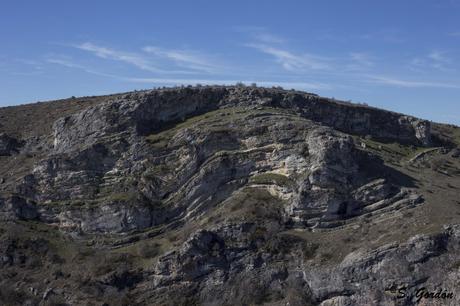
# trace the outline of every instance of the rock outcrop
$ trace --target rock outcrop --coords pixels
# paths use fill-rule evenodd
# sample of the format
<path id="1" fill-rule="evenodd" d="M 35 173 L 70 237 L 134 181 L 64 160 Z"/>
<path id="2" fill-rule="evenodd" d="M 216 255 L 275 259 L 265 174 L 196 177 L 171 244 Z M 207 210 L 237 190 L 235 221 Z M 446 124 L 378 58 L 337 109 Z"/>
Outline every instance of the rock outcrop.
<path id="1" fill-rule="evenodd" d="M 113 101 L 89 108 L 77 114 L 62 118 L 54 124 L 54 145 L 57 152 L 66 152 L 82 145 L 94 143 L 97 139 L 106 135 L 114 136 L 118 133 L 129 132 L 141 135 L 145 135 L 160 129 L 169 122 L 176 122 L 192 116 L 205 113 L 220 108 L 241 106 L 246 107 L 256 106 L 277 107 L 294 110 L 303 117 L 348 133 L 373 136 L 373 137 L 417 144 L 430 145 L 430 122 L 411 117 L 358 105 L 345 104 L 344 102 L 333 101 L 310 94 L 253 88 L 203 87 L 205 88 L 186 88 L 178 90 L 165 90 L 128 94 Z"/>
<path id="2" fill-rule="evenodd" d="M 255 234 L 256 226 L 249 224 L 241 224 L 217 228 L 211 231 L 199 231 L 187 240 L 179 249 L 160 258 L 151 279 L 151 290 L 170 292 L 166 295 L 172 297 L 175 292 L 186 292 L 193 289 L 199 304 L 210 305 L 236 305 L 245 299 L 255 301 L 269 295 L 275 305 L 417 305 L 421 302 L 430 305 L 454 305 L 460 303 L 460 298 L 454 291 L 460 272 L 455 264 L 459 262 L 460 230 L 458 226 L 445 228 L 439 235 L 420 235 L 402 243 L 392 243 L 371 251 L 360 250 L 351 253 L 335 266 L 311 266 L 311 255 L 307 252 L 313 248 L 298 238 L 287 236 L 283 237 L 283 245 L 273 237 L 262 237 L 259 243 L 271 243 L 279 247 L 288 247 L 284 254 L 281 248 L 277 254 L 270 253 L 268 249 L 250 243 L 248 237 Z M 442 292 L 454 294 L 437 300 L 423 295 L 420 292 L 439 292 L 442 282 Z M 448 269 L 443 276 L 434 272 L 444 266 Z M 303 244 L 303 253 L 295 254 L 295 247 Z M 289 265 L 277 265 L 281 255 Z M 260 253 L 255 257 L 251 254 L 258 248 Z M 160 303 L 169 304 L 161 299 Z M 197 283 L 206 285 L 193 285 Z"/>
<path id="3" fill-rule="evenodd" d="M 0 198 L 0 220 L 3 221 L 26 220 L 32 220 L 38 218 L 38 213 L 37 208 L 35 204 L 29 200 L 14 195 L 4 199 Z"/>
<path id="4" fill-rule="evenodd" d="M 67 305 L 134 305 L 416 305 L 418 288 L 453 290 L 458 274 L 459 229 L 455 218 L 459 213 L 455 191 L 460 185 L 460 167 L 455 149 L 432 148 L 432 127 L 429 121 L 365 106 L 320 97 L 310 93 L 251 87 L 202 86 L 144 91 L 121 94 L 84 107 L 80 106 L 47 124 L 43 132 L 19 131 L 0 134 L 0 235 L 5 242 L 0 247 L 0 301 L 7 305 L 12 300 L 32 305 L 46 302 Z M 414 163 L 411 159 L 422 154 L 424 160 Z M 47 279 L 38 281 L 33 277 L 41 273 Z M 447 302 L 459 303 L 456 295 Z M 407 294 L 398 299 L 399 289 Z"/>
<path id="5" fill-rule="evenodd" d="M 19 141 L 15 138 L 10 136 L 5 133 L 0 133 L 0 156 L 10 156 L 10 155 L 18 153 L 19 150 L 21 146 L 21 142 Z"/>

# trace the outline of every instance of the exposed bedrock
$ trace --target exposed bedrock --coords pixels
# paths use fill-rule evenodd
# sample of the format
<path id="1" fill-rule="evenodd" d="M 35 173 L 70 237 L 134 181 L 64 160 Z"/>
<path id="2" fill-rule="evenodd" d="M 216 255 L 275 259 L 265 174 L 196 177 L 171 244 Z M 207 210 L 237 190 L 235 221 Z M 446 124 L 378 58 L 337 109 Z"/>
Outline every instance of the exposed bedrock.
<path id="1" fill-rule="evenodd" d="M 45 305 L 318 305 L 322 306 L 381 305 L 421 305 L 433 302 L 427 299 L 417 302 L 416 292 L 419 288 L 455 290 L 459 279 L 460 241 L 458 194 L 460 171 L 457 148 L 459 130 L 451 126 L 434 124 L 421 119 L 290 90 L 235 86 L 199 86 L 192 88 L 158 89 L 110 96 L 77 98 L 63 102 L 43 103 L 1 113 L 3 119 L 43 116 L 39 132 L 28 124 L 23 132 L 4 128 L 0 134 L 0 248 L 0 304 Z M 459 306 L 459 294 L 445 303 Z M 408 295 L 398 300 L 397 292 L 404 290 Z"/>
<path id="2" fill-rule="evenodd" d="M 260 105 L 278 107 L 293 110 L 299 115 L 345 132 L 372 136 L 378 138 L 410 143 L 430 145 L 430 122 L 382 110 L 326 99 L 310 94 L 252 88 L 204 87 L 206 88 L 187 88 L 176 90 L 153 91 L 128 94 L 115 100 L 88 108 L 80 113 L 59 119 L 54 126 L 54 144 L 56 152 L 65 152 L 94 142 L 101 137 L 122 132 L 130 132 L 142 135 L 148 134 L 156 130 L 165 128 L 168 122 L 176 122 L 191 116 L 204 113 L 214 109 L 238 106 L 255 106 Z"/>
<path id="3" fill-rule="evenodd" d="M 57 121 L 54 128 L 55 152 L 35 165 L 33 170 L 17 187 L 17 192 L 43 206 L 42 220 L 57 222 L 64 228 L 80 228 L 86 231 L 119 232 L 142 229 L 159 224 L 164 221 L 199 218 L 237 192 L 249 186 L 268 192 L 283 202 L 285 222 L 308 227 L 333 227 L 345 224 L 350 219 L 362 215 L 395 211 L 421 203 L 421 198 L 403 184 L 397 181 L 382 161 L 357 148 L 351 136 L 322 125 L 318 118 L 326 118 L 328 112 L 345 107 L 345 113 L 355 109 L 372 113 L 376 110 L 324 101 L 316 105 L 317 96 L 286 93 L 284 95 L 262 91 L 238 93 L 238 89 L 187 89 L 171 92 L 133 93 L 117 100 L 89 108 L 77 114 Z M 323 107 L 325 113 L 311 121 L 306 114 L 319 111 Z M 111 223 L 104 215 L 110 213 L 114 219 Z M 317 106 L 308 111 L 311 102 Z M 245 96 L 235 99 L 236 94 Z"/>
<path id="4" fill-rule="evenodd" d="M 312 266 L 311 262 L 315 261 L 314 248 L 295 236 L 275 236 L 276 228 L 261 233 L 256 225 L 248 223 L 242 224 L 230 224 L 194 233 L 177 251 L 171 252 L 161 257 L 154 269 L 154 273 L 149 278 L 150 288 L 164 305 L 169 305 L 168 299 L 178 299 L 173 297 L 178 292 L 195 297 L 193 301 L 207 305 L 233 305 L 242 301 L 258 301 L 269 296 L 274 305 L 355 305 L 418 305 L 420 301 L 416 291 L 422 288 L 433 291 L 442 281 L 444 288 L 454 288 L 459 275 L 458 269 L 450 269 L 446 275 L 438 273 L 440 267 L 449 267 L 459 259 L 460 232 L 458 226 L 448 227 L 440 234 L 416 236 L 405 242 L 389 244 L 374 250 L 360 250 L 351 253 L 335 266 Z M 459 297 L 454 295 L 451 299 L 439 301 L 451 305 L 460 302 Z M 271 253 L 270 247 L 276 247 L 279 252 Z M 405 293 L 405 297 L 397 299 L 401 291 Z M 281 258 L 290 263 L 286 265 L 281 264 Z M 254 245 L 254 235 L 258 235 L 259 239 Z M 143 295 L 141 287 L 136 293 Z"/>

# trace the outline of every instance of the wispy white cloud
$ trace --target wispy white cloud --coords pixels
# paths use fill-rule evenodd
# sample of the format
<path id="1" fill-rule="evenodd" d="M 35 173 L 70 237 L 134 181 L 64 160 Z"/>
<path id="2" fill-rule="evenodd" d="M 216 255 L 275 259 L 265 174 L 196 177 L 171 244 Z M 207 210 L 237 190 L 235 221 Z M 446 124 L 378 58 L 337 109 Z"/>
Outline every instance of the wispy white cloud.
<path id="1" fill-rule="evenodd" d="M 15 71 L 10 73 L 11 75 L 24 76 L 33 76 L 42 75 L 43 73 L 43 71 L 27 71 L 23 72 L 19 71 Z"/>
<path id="2" fill-rule="evenodd" d="M 285 42 L 285 39 L 273 34 L 268 33 L 264 32 L 260 32 L 262 33 L 258 33 L 254 34 L 255 39 L 261 42 L 265 43 L 276 44 L 280 44 Z"/>
<path id="3" fill-rule="evenodd" d="M 143 56 L 135 53 L 130 53 L 109 48 L 97 45 L 89 42 L 84 43 L 73 46 L 79 49 L 90 52 L 96 56 L 101 58 L 106 59 L 114 60 L 124 62 L 136 66 L 137 68 L 151 72 L 165 72 L 157 67 L 156 67 L 147 59 Z"/>
<path id="4" fill-rule="evenodd" d="M 117 61 L 132 65 L 142 70 L 150 72 L 166 74 L 189 74 L 199 72 L 206 72 L 210 73 L 215 72 L 223 67 L 210 60 L 211 56 L 202 54 L 196 51 L 172 49 L 167 49 L 155 46 L 147 46 L 142 48 L 142 52 L 128 52 L 105 47 L 89 42 L 73 45 L 75 48 L 89 52 L 100 58 Z M 179 69 L 170 68 L 175 66 Z M 182 68 L 186 69 L 178 70 Z"/>
<path id="5" fill-rule="evenodd" d="M 346 65 L 347 70 L 365 70 L 370 68 L 374 66 L 375 64 L 374 59 L 375 61 L 375 57 L 370 55 L 370 54 L 363 52 L 353 52 L 349 54 L 349 57 L 350 63 Z"/>
<path id="6" fill-rule="evenodd" d="M 420 81 L 406 80 L 390 77 L 384 76 L 367 76 L 370 82 L 386 85 L 391 85 L 406 88 L 443 88 L 456 89 L 460 89 L 460 82 L 459 84 L 439 82 L 424 81 Z"/>
<path id="7" fill-rule="evenodd" d="M 35 68 L 40 69 L 42 68 L 42 63 L 40 61 L 29 59 L 25 59 L 19 58 L 21 59 L 16 59 L 15 61 L 22 64 L 35 67 Z"/>
<path id="8" fill-rule="evenodd" d="M 283 49 L 267 45 L 265 44 L 253 43 L 251 44 L 246 44 L 247 47 L 250 47 L 269 55 L 275 58 L 276 63 L 277 62 L 285 69 L 292 72 L 303 72 L 307 70 L 326 70 L 330 68 L 328 61 L 328 59 L 314 55 L 310 54 L 296 54 L 288 50 Z"/>
<path id="9" fill-rule="evenodd" d="M 453 71 L 452 65 L 453 61 L 448 55 L 445 51 L 435 50 L 424 56 L 415 57 L 410 61 L 410 65 L 416 70 L 424 69 L 429 68 L 438 70 L 443 71 Z"/>
<path id="10" fill-rule="evenodd" d="M 43 63 L 39 61 L 35 60 L 19 58 L 15 58 L 4 62 L 0 61 L 0 71 L 4 72 L 11 75 L 22 76 L 32 76 L 43 75 L 44 71 Z"/>
<path id="11" fill-rule="evenodd" d="M 356 37 L 357 39 L 378 41 L 392 44 L 397 43 L 402 43 L 406 41 L 406 40 L 403 34 L 399 29 L 391 28 L 385 28 L 377 31 L 366 33 L 368 34 L 357 35 Z"/>
<path id="12" fill-rule="evenodd" d="M 286 70 L 290 72 L 305 72 L 311 70 L 326 70 L 330 69 L 330 59 L 323 56 L 320 56 L 308 53 L 298 53 L 281 46 L 281 44 L 285 44 L 286 40 L 282 37 L 271 33 L 264 27 L 239 27 L 237 30 L 244 33 L 250 37 L 253 42 L 244 44 L 244 46 L 257 50 L 274 58 L 275 62 L 279 64 Z"/>
<path id="13" fill-rule="evenodd" d="M 381 29 L 381 30 L 370 32 L 365 32 L 358 34 L 342 33 L 335 31 L 326 30 L 322 30 L 318 31 L 314 39 L 321 40 L 329 41 L 333 41 L 339 43 L 343 43 L 355 41 L 375 41 L 387 43 L 391 44 L 400 43 L 406 41 L 405 37 L 399 30 L 395 29 Z"/>
<path id="14" fill-rule="evenodd" d="M 446 52 L 436 51 L 432 51 L 428 56 L 432 61 L 432 66 L 437 69 L 444 70 L 451 70 L 450 65 L 452 63 L 452 59 L 448 57 Z"/>
<path id="15" fill-rule="evenodd" d="M 78 69 L 95 75 L 112 78 L 121 81 L 126 82 L 159 85 L 193 85 L 197 84 L 222 85 L 230 85 L 238 82 L 242 82 L 247 84 L 256 83 L 261 86 L 282 86 L 286 88 L 292 88 L 308 90 L 330 89 L 332 85 L 316 82 L 306 82 L 299 81 L 295 82 L 277 81 L 269 81 L 254 79 L 250 80 L 232 79 L 185 78 L 144 78 L 123 76 L 101 72 L 80 64 L 73 62 L 71 59 L 65 58 L 54 57 L 46 59 L 48 63 L 59 65 L 69 68 Z"/>
<path id="16" fill-rule="evenodd" d="M 308 90 L 320 90 L 337 88 L 347 82 L 370 83 L 407 88 L 443 88 L 460 89 L 460 84 L 454 82 L 446 83 L 438 81 L 394 78 L 380 74 L 378 63 L 375 56 L 363 51 L 350 52 L 335 58 L 327 57 L 309 53 L 302 53 L 290 50 L 280 44 L 281 40 L 265 31 L 259 29 L 253 30 L 251 38 L 253 42 L 244 45 L 268 56 L 286 71 L 278 71 L 278 76 L 271 75 L 270 79 L 279 79 L 279 82 L 267 81 L 262 73 L 255 73 L 251 76 L 236 67 L 236 73 L 231 73 L 212 56 L 188 49 L 170 49 L 158 46 L 146 46 L 137 52 L 129 52 L 117 50 L 101 46 L 89 42 L 73 46 L 79 49 L 86 51 L 100 58 L 114 60 L 125 63 L 146 71 L 156 73 L 151 77 L 134 77 L 115 74 L 86 65 L 82 65 L 82 58 L 77 63 L 73 59 L 60 56 L 48 58 L 46 62 L 76 69 L 79 69 L 91 74 L 108 77 L 125 82 L 168 85 L 193 84 L 199 83 L 206 84 L 233 84 L 239 81 L 247 83 L 255 82 L 262 86 L 280 85 L 284 87 Z M 411 65 L 421 67 L 429 67 L 440 70 L 445 69 L 452 62 L 447 53 L 439 50 L 434 50 L 422 57 L 414 58 Z M 320 82 L 310 81 L 315 74 Z M 321 83 L 327 76 L 327 83 Z M 294 79 L 302 80 L 289 82 Z M 171 69 L 175 67 L 182 70 Z"/>
<path id="17" fill-rule="evenodd" d="M 208 72 L 214 72 L 221 68 L 220 65 L 210 62 L 210 56 L 205 56 L 195 51 L 183 50 L 170 49 L 166 49 L 155 46 L 147 46 L 142 49 L 145 52 L 161 58 L 165 58 L 174 61 L 178 65 L 189 69 Z"/>
<path id="18" fill-rule="evenodd" d="M 286 42 L 286 39 L 278 35 L 269 32 L 266 27 L 250 26 L 240 26 L 233 28 L 237 31 L 243 33 L 248 36 L 252 38 L 251 39 L 260 43 L 275 44 L 280 44 Z"/>
<path id="19" fill-rule="evenodd" d="M 47 57 L 46 62 L 53 64 L 61 65 L 66 67 L 71 68 L 85 69 L 87 68 L 83 66 L 72 62 L 70 60 L 59 58 L 48 58 Z"/>
<path id="20" fill-rule="evenodd" d="M 196 84 L 221 85 L 228 85 L 235 84 L 241 82 L 248 84 L 255 83 L 261 86 L 281 86 L 285 88 L 291 88 L 312 90 L 327 89 L 332 89 L 331 85 L 323 83 L 302 82 L 270 81 L 258 80 L 218 79 L 182 79 L 170 78 L 172 79 L 164 78 L 123 78 L 124 80 L 136 83 L 164 84 L 171 85 L 192 85 Z"/>
<path id="21" fill-rule="evenodd" d="M 346 72 L 369 69 L 374 66 L 375 57 L 365 52 L 352 52 L 344 56 L 336 58 L 332 58 L 310 53 L 301 53 L 290 50 L 280 44 L 285 41 L 279 37 L 269 33 L 265 28 L 253 27 L 249 28 L 244 28 L 245 32 L 249 33 L 254 42 L 245 44 L 245 46 L 255 49 L 265 54 L 272 56 L 276 62 L 282 66 L 286 70 L 290 72 L 303 73 L 307 72 L 311 73 L 312 71 L 336 75 L 338 70 Z"/>
<path id="22" fill-rule="evenodd" d="M 47 57 L 46 62 L 57 65 L 63 66 L 68 68 L 77 69 L 81 70 L 87 73 L 105 77 L 116 78 L 118 78 L 114 75 L 110 74 L 99 71 L 94 69 L 87 66 L 76 63 L 71 59 L 66 57 L 54 56 L 56 57 Z"/>

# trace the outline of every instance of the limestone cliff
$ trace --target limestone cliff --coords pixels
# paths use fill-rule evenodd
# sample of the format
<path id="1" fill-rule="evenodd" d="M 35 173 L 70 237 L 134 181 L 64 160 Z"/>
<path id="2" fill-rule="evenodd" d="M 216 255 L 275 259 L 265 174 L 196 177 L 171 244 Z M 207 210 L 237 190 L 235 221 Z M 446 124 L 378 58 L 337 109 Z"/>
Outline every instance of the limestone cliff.
<path id="1" fill-rule="evenodd" d="M 36 126 L 8 126 L 24 109 L 0 109 L 10 115 L 0 131 L 0 233 L 4 242 L 0 248 L 0 301 L 47 305 L 210 305 L 416 305 L 417 297 L 408 293 L 419 287 L 454 289 L 458 274 L 458 215 L 460 211 L 456 194 L 460 185 L 457 127 L 436 125 L 417 118 L 365 106 L 320 97 L 311 93 L 252 87 L 199 86 L 134 92 L 99 98 L 92 97 L 27 106 L 31 116 L 37 116 Z M 393 286 L 406 286 L 407 295 L 401 299 L 387 289 Z M 46 120 L 39 121 L 44 108 L 48 110 Z M 459 303 L 460 294 L 447 302 Z M 40 281 L 37 275 L 45 275 L 45 281 Z"/>

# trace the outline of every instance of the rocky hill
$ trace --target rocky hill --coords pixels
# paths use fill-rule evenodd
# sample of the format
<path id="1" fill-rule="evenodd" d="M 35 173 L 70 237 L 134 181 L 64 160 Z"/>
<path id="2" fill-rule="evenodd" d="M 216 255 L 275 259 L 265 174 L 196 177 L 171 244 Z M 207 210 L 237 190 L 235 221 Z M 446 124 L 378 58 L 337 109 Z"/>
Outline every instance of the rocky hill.
<path id="1" fill-rule="evenodd" d="M 388 111 L 321 97 L 311 93 L 244 86 L 198 86 L 133 92 L 101 97 L 76 98 L 0 109 L 0 305 L 372 305 L 459 305 L 460 293 L 455 292 L 460 277 L 460 203 L 458 196 L 460 185 L 460 129 Z M 437 298 L 428 293 L 442 290 L 447 299 Z"/>

